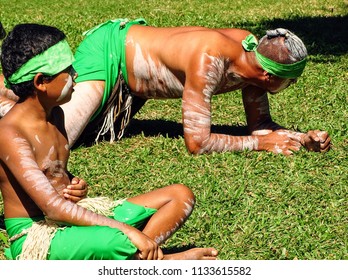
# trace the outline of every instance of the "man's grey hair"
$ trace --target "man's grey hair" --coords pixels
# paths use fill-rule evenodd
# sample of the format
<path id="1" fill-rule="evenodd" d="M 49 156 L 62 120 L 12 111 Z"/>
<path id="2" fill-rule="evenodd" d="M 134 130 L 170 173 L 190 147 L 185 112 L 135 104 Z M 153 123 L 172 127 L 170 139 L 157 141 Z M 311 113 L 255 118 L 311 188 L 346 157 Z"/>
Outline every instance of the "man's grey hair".
<path id="1" fill-rule="evenodd" d="M 304 44 L 300 38 L 290 31 L 281 27 L 276 29 L 267 31 L 266 35 L 261 38 L 259 44 L 258 51 L 264 55 L 278 62 L 287 64 L 296 62 L 302 60 L 307 57 L 308 53 L 306 48 Z M 284 45 L 287 50 L 287 54 L 284 54 Z"/>

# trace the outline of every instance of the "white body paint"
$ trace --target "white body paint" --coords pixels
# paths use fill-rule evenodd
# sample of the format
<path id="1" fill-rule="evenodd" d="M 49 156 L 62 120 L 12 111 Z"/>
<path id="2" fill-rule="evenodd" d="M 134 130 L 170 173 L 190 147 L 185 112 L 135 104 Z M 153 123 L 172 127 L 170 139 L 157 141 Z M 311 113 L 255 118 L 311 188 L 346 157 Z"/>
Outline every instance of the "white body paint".
<path id="1" fill-rule="evenodd" d="M 63 100 L 69 93 L 71 88 L 72 88 L 73 84 L 73 80 L 71 76 L 69 74 L 68 77 L 67 77 L 65 86 L 63 88 L 59 97 L 56 101 L 58 102 Z"/>
<path id="2" fill-rule="evenodd" d="M 44 160 L 43 159 L 42 168 L 43 170 L 47 170 L 49 175 L 53 177 L 57 177 L 62 178 L 65 173 L 64 165 L 63 161 L 59 160 L 53 160 L 53 162 L 50 158 L 54 152 L 55 150 L 53 146 L 50 149 L 48 154 Z"/>
<path id="3" fill-rule="evenodd" d="M 1 118 L 12 108 L 14 104 L 11 102 L 5 101 L 1 101 L 0 104 L 0 118 Z"/>
<path id="4" fill-rule="evenodd" d="M 189 202 L 185 202 L 185 208 L 184 210 L 186 217 L 189 217 L 191 214 L 193 210 L 194 200 L 189 200 Z"/>
<path id="5" fill-rule="evenodd" d="M 137 44 L 135 47 L 135 54 L 133 62 L 134 75 L 136 79 L 136 91 L 143 92 L 145 97 L 150 98 L 177 98 L 182 97 L 183 90 L 183 86 L 181 83 L 166 66 L 163 65 L 158 62 L 157 63 L 149 56 L 144 55 L 142 51 L 140 46 Z"/>
<path id="6" fill-rule="evenodd" d="M 165 241 L 174 233 L 175 233 L 188 218 L 191 214 L 193 210 L 193 205 L 194 207 L 195 201 L 190 199 L 189 198 L 188 202 L 184 202 L 182 216 L 181 220 L 180 218 L 181 223 L 176 223 L 174 227 L 171 229 L 165 232 L 154 238 L 154 239 L 157 244 L 161 244 Z"/>
<path id="7" fill-rule="evenodd" d="M 32 186 L 36 191 L 40 189 L 40 190 L 45 191 L 48 195 L 53 193 L 55 191 L 51 187 L 49 180 L 44 175 L 35 161 L 32 155 L 32 152 L 28 143 L 25 139 L 21 138 L 15 138 L 13 141 L 19 145 L 18 153 L 20 154 L 21 158 L 20 163 L 19 163 L 24 170 L 23 177 L 28 181 L 32 183 Z"/>
<path id="8" fill-rule="evenodd" d="M 41 143 L 41 142 L 38 135 L 35 135 L 35 138 L 40 145 Z"/>
<path id="9" fill-rule="evenodd" d="M 260 129 L 262 130 L 253 131 L 253 135 L 266 135 L 272 132 L 272 130 L 268 129 Z"/>

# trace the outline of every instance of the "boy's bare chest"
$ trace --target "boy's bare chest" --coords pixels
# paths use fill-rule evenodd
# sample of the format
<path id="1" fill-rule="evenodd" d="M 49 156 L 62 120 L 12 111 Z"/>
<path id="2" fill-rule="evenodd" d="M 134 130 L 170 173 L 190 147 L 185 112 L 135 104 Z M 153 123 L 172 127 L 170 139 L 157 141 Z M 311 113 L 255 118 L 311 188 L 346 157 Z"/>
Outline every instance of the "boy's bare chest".
<path id="1" fill-rule="evenodd" d="M 69 155 L 69 148 L 65 139 L 59 135 L 55 135 L 35 134 L 32 140 L 32 146 L 35 158 L 37 163 L 39 167 L 45 175 L 51 182 L 54 185 L 58 184 L 59 185 L 64 184 L 68 178 L 66 172 L 66 168 Z"/>

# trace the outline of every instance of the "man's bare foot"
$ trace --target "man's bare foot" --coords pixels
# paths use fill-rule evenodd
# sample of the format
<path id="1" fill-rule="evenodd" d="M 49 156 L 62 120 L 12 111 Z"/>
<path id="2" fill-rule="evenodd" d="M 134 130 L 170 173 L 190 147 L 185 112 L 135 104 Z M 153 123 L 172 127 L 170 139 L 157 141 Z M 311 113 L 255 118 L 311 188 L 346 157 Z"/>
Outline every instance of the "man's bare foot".
<path id="1" fill-rule="evenodd" d="M 164 260 L 216 260 L 217 258 L 218 252 L 216 249 L 212 248 L 194 248 L 183 252 L 171 254 L 168 254 L 164 256 Z"/>

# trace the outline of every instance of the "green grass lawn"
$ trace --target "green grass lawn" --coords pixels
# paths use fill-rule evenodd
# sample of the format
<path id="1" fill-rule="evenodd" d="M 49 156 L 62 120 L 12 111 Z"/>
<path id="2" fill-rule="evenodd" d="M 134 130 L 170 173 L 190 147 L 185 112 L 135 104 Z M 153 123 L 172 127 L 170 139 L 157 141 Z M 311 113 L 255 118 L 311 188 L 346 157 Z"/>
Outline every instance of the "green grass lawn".
<path id="1" fill-rule="evenodd" d="M 332 150 L 324 154 L 301 151 L 289 157 L 262 152 L 242 152 L 192 156 L 187 153 L 182 135 L 180 100 L 148 101 L 133 121 L 125 138 L 115 144 L 103 143 L 90 147 L 81 147 L 72 151 L 69 166 L 71 172 L 87 180 L 90 185 L 90 195 L 106 195 L 116 198 L 132 196 L 173 183 L 183 183 L 191 187 L 196 196 L 197 204 L 189 220 L 164 246 L 169 250 L 178 250 L 182 248 L 214 246 L 220 251 L 220 259 L 348 259 L 348 163 L 347 159 L 348 147 L 347 133 L 348 127 L 347 93 L 348 83 L 348 2 L 340 0 L 313 0 L 307 1 L 293 0 L 290 5 L 285 1 L 198 0 L 182 1 L 155 0 L 139 1 L 90 1 L 0 0 L 0 19 L 8 32 L 16 23 L 33 22 L 53 25 L 65 31 L 74 50 L 82 38 L 81 33 L 99 23 L 114 18 L 145 18 L 150 25 L 161 26 L 202 25 L 209 27 L 232 27 L 247 28 L 260 37 L 266 30 L 281 27 L 288 28 L 301 37 L 307 46 L 310 55 L 304 74 L 295 85 L 270 98 L 271 113 L 275 121 L 289 128 L 304 131 L 312 129 L 328 130 L 334 144 Z M 235 133 L 246 124 L 240 91 L 213 97 L 213 130 Z M 0 231 L 0 249 L 7 246 L 6 234 Z M 0 250 L 0 260 L 5 257 Z M 2 208 L 0 196 L 0 213 Z"/>

